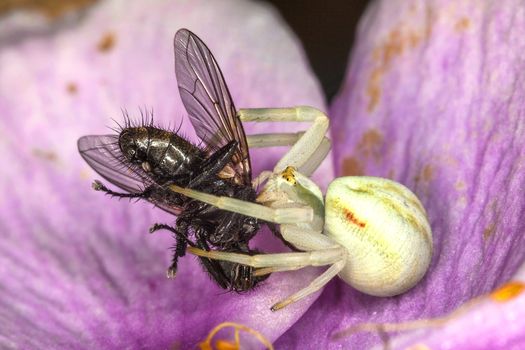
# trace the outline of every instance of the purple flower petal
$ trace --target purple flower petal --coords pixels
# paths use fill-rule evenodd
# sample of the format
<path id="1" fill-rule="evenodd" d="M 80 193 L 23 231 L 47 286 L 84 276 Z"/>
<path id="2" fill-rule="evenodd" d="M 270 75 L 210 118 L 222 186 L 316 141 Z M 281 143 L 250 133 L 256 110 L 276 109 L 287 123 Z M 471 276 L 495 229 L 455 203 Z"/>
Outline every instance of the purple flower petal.
<path id="1" fill-rule="evenodd" d="M 425 321 L 417 326 L 421 330 L 405 336 L 399 336 L 390 343 L 392 349 L 423 349 L 427 348 L 432 349 L 522 349 L 525 343 L 525 320 L 523 316 L 525 307 L 525 265 L 523 265 L 512 281 L 493 292 L 470 300 L 446 317 Z"/>
<path id="2" fill-rule="evenodd" d="M 176 126 L 186 113 L 180 102 L 173 67 L 173 34 L 181 27 L 188 27 L 207 42 L 220 64 L 238 107 L 274 107 L 306 104 L 324 108 L 322 95 L 295 40 L 272 9 L 260 4 L 242 1 L 136 2 L 116 1 L 99 2 L 78 22 L 53 24 L 52 30 L 44 30 L 41 21 L 34 30 L 28 22 L 19 28 L 20 19 L 0 21 L 4 41 L 0 49 L 0 149 L 4 158 L 3 175 L 0 181 L 0 225 L 2 236 L 0 243 L 0 347 L 47 348 L 191 348 L 222 321 L 233 321 L 248 325 L 274 340 L 295 322 L 313 301 L 314 297 L 278 313 L 269 312 L 270 306 L 296 289 L 296 285 L 313 276 L 315 271 L 276 274 L 257 290 L 246 294 L 225 293 L 213 284 L 193 257 L 181 259 L 180 273 L 174 281 L 165 279 L 173 239 L 166 234 L 147 235 L 148 229 L 154 222 L 173 222 L 173 217 L 145 203 L 132 204 L 106 197 L 91 190 L 90 183 L 97 177 L 79 157 L 75 142 L 81 135 L 108 133 L 107 125 L 114 125 L 110 118 L 121 119 L 121 107 L 138 116 L 138 108 L 153 108 L 158 124 Z M 252 152 L 255 173 L 274 164 L 283 150 L 266 150 Z M 283 125 L 260 124 L 247 126 L 248 133 L 282 131 Z M 262 234 L 263 249 L 274 248 L 280 245 L 268 234 Z M 329 160 L 318 173 L 325 179 L 333 178 Z M 181 131 L 194 138 L 191 125 L 185 119 Z M 291 131 L 305 128 L 287 125 Z"/>
<path id="3" fill-rule="evenodd" d="M 362 333 L 335 342 L 330 339 L 332 333 L 363 322 L 393 322 L 440 316 L 450 312 L 472 298 L 489 292 L 510 279 L 525 259 L 524 231 L 525 187 L 525 68 L 524 53 L 525 7 L 520 1 L 425 1 L 375 1 L 363 18 L 344 85 L 331 110 L 336 172 L 340 175 L 374 175 L 394 179 L 413 189 L 426 207 L 433 230 L 435 249 L 431 268 L 422 282 L 404 295 L 391 298 L 376 298 L 361 294 L 340 281 L 333 281 L 307 313 L 275 345 L 284 348 L 366 348 L 381 341 L 378 334 Z M 461 339 L 477 339 L 476 348 L 524 348 L 525 339 L 516 337 L 516 330 L 510 320 L 525 317 L 522 296 L 511 308 L 494 306 L 484 315 L 502 322 L 481 328 L 463 323 L 462 328 L 447 339 L 429 336 L 429 349 L 466 348 Z M 487 329 L 498 334 L 498 338 L 486 335 Z"/>

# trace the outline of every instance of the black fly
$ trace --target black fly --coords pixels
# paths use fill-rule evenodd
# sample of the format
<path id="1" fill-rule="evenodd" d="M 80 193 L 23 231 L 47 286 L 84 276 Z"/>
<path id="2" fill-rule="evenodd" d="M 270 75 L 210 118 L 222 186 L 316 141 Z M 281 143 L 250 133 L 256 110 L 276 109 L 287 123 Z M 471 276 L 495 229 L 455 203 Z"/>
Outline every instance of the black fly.
<path id="1" fill-rule="evenodd" d="M 151 232 L 161 229 L 167 229 L 174 233 L 176 241 L 172 262 L 168 270 L 168 277 L 175 277 L 179 257 L 184 256 L 188 245 L 204 249 L 254 254 L 258 253 L 247 245 L 261 227 L 257 219 L 225 211 L 170 191 L 167 187 L 172 184 L 197 190 L 220 196 L 227 196 L 254 202 L 257 194 L 252 187 L 251 165 L 246 137 L 222 73 L 210 50 L 196 35 L 183 28 L 176 33 L 174 41 L 175 55 L 175 69 L 180 94 L 195 130 L 205 147 L 194 145 L 176 133 L 158 128 L 149 123 L 133 126 L 128 119 L 118 135 L 92 135 L 79 138 L 78 147 L 81 155 L 88 164 L 105 179 L 128 193 L 114 192 L 97 180 L 93 185 L 95 189 L 117 197 L 146 199 L 161 208 L 178 216 L 175 226 L 156 224 L 151 227 Z M 243 291 L 251 289 L 268 275 L 255 278 L 253 268 L 238 264 L 201 258 L 201 263 L 220 287 L 237 291 Z"/>

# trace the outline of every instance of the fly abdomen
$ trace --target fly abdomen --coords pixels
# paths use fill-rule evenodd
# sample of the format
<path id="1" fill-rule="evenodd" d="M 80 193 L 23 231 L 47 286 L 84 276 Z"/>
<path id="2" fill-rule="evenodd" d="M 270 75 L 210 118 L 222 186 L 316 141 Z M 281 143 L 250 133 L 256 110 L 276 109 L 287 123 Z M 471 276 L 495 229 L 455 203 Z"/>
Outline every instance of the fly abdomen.
<path id="1" fill-rule="evenodd" d="M 202 161 L 204 157 L 204 152 L 197 147 L 175 133 L 150 126 L 132 127 L 124 129 L 120 134 L 119 139 L 119 145 L 123 153 L 129 162 L 141 166 L 143 170 L 153 175 L 153 177 L 160 181 L 189 176 Z"/>
<path id="2" fill-rule="evenodd" d="M 150 141 L 148 156 L 149 161 L 152 167 L 152 172 L 158 176 L 166 176 L 172 178 L 191 174 L 195 169 L 196 166 L 202 162 L 204 155 L 202 151 L 175 133 L 163 131 L 164 130 L 154 129 Z"/>

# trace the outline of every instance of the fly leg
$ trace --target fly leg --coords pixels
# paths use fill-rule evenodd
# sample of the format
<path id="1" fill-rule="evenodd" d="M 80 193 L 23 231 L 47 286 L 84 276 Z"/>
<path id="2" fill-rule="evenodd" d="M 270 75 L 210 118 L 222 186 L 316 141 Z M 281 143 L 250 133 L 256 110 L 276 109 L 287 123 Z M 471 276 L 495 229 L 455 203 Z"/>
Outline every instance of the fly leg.
<path id="1" fill-rule="evenodd" d="M 189 245 L 192 247 L 198 247 L 188 239 L 187 234 L 189 226 L 189 222 L 183 217 L 177 220 L 176 228 L 166 224 L 161 224 L 157 223 L 152 226 L 149 230 L 150 233 L 163 229 L 170 231 L 174 234 L 176 241 L 174 253 L 171 264 L 167 271 L 167 278 L 174 278 L 176 275 L 179 257 L 185 256 L 187 246 Z"/>
<path id="2" fill-rule="evenodd" d="M 111 196 L 121 198 L 129 198 L 148 199 L 151 194 L 151 188 L 146 188 L 143 192 L 131 193 L 126 193 L 116 192 L 109 189 L 100 181 L 99 180 L 95 180 L 92 185 L 92 188 L 96 191 L 100 191 L 105 193 Z"/>
<path id="3" fill-rule="evenodd" d="M 225 196 L 217 196 L 194 190 L 180 187 L 176 185 L 172 185 L 168 188 L 172 191 L 211 205 L 221 209 L 256 218 L 268 222 L 279 224 L 287 224 L 310 223 L 314 218 L 314 210 L 310 207 L 271 208 L 267 206 L 251 202 Z"/>
<path id="4" fill-rule="evenodd" d="M 149 232 L 149 233 L 153 233 L 160 230 L 166 230 L 170 231 L 176 235 L 179 235 L 179 233 L 176 228 L 167 224 L 165 224 L 155 223 L 154 225 L 150 227 Z"/>
<path id="5" fill-rule="evenodd" d="M 196 177 L 192 178 L 187 187 L 190 188 L 195 188 L 200 185 L 207 180 L 211 178 L 215 178 L 218 173 L 229 163 L 232 157 L 238 148 L 238 141 L 230 141 L 230 142 L 215 152 L 208 158 L 204 161 L 200 169 L 199 168 L 199 173 Z"/>
<path id="6" fill-rule="evenodd" d="M 188 240 L 180 236 L 176 236 L 176 242 L 174 254 L 172 258 L 172 262 L 167 271 L 167 278 L 175 278 L 177 270 L 178 262 L 178 258 L 184 256 L 186 252 L 186 249 L 188 245 Z"/>
<path id="7" fill-rule="evenodd" d="M 219 261 L 211 259 L 199 257 L 201 263 L 205 269 L 221 288 L 225 289 L 229 289 L 231 285 L 231 280 Z M 202 227 L 197 228 L 195 233 L 196 239 L 196 245 L 201 249 L 205 251 L 210 251 L 210 247 L 207 242 L 206 237 L 210 234 Z"/>

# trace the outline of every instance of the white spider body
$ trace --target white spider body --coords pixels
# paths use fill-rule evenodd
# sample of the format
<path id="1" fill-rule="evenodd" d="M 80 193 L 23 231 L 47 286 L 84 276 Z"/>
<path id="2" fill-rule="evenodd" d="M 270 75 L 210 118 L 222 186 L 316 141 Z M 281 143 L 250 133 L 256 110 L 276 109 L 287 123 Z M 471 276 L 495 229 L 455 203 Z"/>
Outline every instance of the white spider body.
<path id="1" fill-rule="evenodd" d="M 328 118 L 321 112 L 311 107 L 297 107 L 282 109 L 251 109 L 238 111 L 242 121 L 308 121 L 313 124 L 305 133 L 251 135 L 247 137 L 250 147 L 262 147 L 291 144 L 291 148 L 276 165 L 272 172 L 263 172 L 254 181 L 254 185 L 267 181 L 255 203 L 245 202 L 233 198 L 213 196 L 173 185 L 171 190 L 221 208 L 278 224 L 283 238 L 302 252 L 262 254 L 252 256 L 228 252 L 206 251 L 188 247 L 189 252 L 207 258 L 224 260 L 256 267 L 256 275 L 300 269 L 309 266 L 329 266 L 329 268 L 304 288 L 272 306 L 272 310 L 278 310 L 320 289 L 336 275 L 354 288 L 368 294 L 378 296 L 391 296 L 403 293 L 414 286 L 426 274 L 432 255 L 432 237 L 425 211 L 417 197 L 405 186 L 390 180 L 374 177 L 344 177 L 335 179 L 328 187 L 325 201 L 320 189 L 309 177 L 329 152 L 329 140 L 324 136 L 328 128 Z"/>
<path id="2" fill-rule="evenodd" d="M 424 275 L 429 265 L 432 254 L 432 239 L 430 227 L 426 219 L 424 208 L 414 194 L 401 184 L 386 179 L 374 177 L 343 177 L 335 180 L 329 185 L 326 196 L 325 233 L 347 249 L 349 253 L 346 267 L 338 274 L 342 279 L 353 287 L 367 294 L 384 297 L 400 294 L 413 287 Z"/>
<path id="3" fill-rule="evenodd" d="M 283 208 L 310 208 L 314 211 L 312 220 L 304 222 L 298 222 L 291 224 L 285 224 L 281 225 L 281 230 L 285 229 L 291 225 L 304 230 L 318 232 L 323 230 L 325 212 L 323 195 L 320 189 L 312 180 L 289 167 L 285 169 L 282 173 L 272 174 L 267 181 L 264 187 L 257 198 L 257 202 L 274 209 Z"/>

